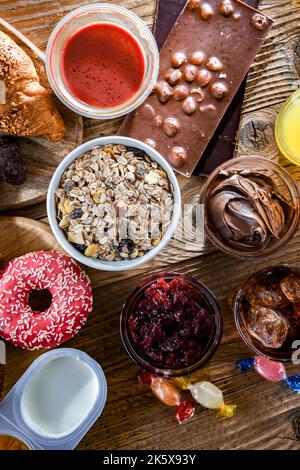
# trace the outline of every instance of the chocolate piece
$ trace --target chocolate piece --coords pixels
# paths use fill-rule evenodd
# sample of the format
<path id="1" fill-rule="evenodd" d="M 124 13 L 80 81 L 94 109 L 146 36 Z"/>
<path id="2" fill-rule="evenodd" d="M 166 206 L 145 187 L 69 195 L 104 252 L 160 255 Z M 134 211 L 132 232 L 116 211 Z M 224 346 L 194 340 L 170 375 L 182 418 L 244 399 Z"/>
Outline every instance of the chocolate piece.
<path id="1" fill-rule="evenodd" d="M 221 171 L 219 181 L 209 195 L 206 205 L 206 214 L 211 228 L 216 231 L 222 240 L 229 246 L 242 251 L 252 251 L 265 248 L 275 238 L 279 239 L 283 231 L 287 213 L 294 210 L 291 203 L 285 200 L 282 195 L 278 192 L 272 179 L 261 172 L 258 167 L 257 171 L 232 169 Z"/>
<path id="2" fill-rule="evenodd" d="M 220 164 L 232 158 L 234 150 L 236 133 L 238 129 L 243 98 L 245 89 L 246 79 L 245 79 L 226 112 L 213 137 L 204 152 L 194 172 L 195 174 L 207 176 Z M 157 0 L 156 18 L 154 28 L 154 34 L 160 50 L 167 37 L 171 29 L 186 3 L 186 0 Z M 245 3 L 254 8 L 258 8 L 259 0 L 244 0 Z M 235 21 L 239 21 L 242 16 L 238 13 L 233 13 L 232 17 Z M 195 0 L 195 8 L 199 7 L 202 0 Z M 191 1 L 188 5 L 191 6 Z"/>
<path id="3" fill-rule="evenodd" d="M 143 140 L 151 135 L 157 143 L 157 148 L 165 157 L 170 159 L 170 149 L 174 146 L 180 146 L 185 148 L 187 153 L 187 160 L 180 172 L 186 175 L 190 175 L 200 156 L 203 152 L 248 69 L 267 32 L 257 30 L 252 23 L 252 18 L 255 12 L 237 0 L 232 1 L 235 12 L 240 12 L 242 21 L 236 22 L 232 15 L 226 17 L 218 11 L 221 4 L 220 0 L 212 0 L 207 3 L 212 7 L 213 13 L 209 20 L 203 20 L 197 8 L 191 11 L 186 7 L 180 16 L 161 52 L 161 58 L 160 80 L 165 74 L 176 56 L 178 60 L 178 54 L 182 53 L 189 59 L 195 50 L 205 53 L 206 57 L 216 57 L 223 65 L 221 78 L 218 71 L 211 72 L 214 78 L 225 82 L 229 89 L 227 96 L 220 100 L 216 100 L 207 87 L 205 104 L 216 106 L 216 113 L 209 114 L 201 119 L 198 110 L 190 116 L 186 115 L 180 115 L 180 106 L 171 98 L 166 105 L 160 105 L 156 95 L 149 96 L 148 101 L 156 108 L 156 112 L 164 118 L 171 115 L 174 117 L 180 116 L 181 124 L 181 130 L 171 140 L 165 139 L 165 135 L 154 126 L 149 125 L 145 126 L 139 114 L 138 108 L 120 129 L 120 134 L 132 136 Z M 212 34 L 216 31 L 220 31 L 224 35 Z M 269 27 L 273 21 L 267 19 Z M 252 48 L 247 47 L 251 41 Z M 205 134 L 205 138 L 200 137 Z M 226 35 L 227 30 L 230 34 Z"/>

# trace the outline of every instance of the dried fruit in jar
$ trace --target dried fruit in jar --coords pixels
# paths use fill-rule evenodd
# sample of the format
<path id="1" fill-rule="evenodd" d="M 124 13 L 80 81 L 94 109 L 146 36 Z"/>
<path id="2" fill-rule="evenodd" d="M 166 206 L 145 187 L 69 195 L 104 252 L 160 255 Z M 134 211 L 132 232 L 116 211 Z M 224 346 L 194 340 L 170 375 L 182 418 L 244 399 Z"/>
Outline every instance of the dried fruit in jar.
<path id="1" fill-rule="evenodd" d="M 289 274 L 281 281 L 280 286 L 284 294 L 288 299 L 291 302 L 300 302 L 300 278 L 293 274 Z"/>
<path id="2" fill-rule="evenodd" d="M 170 280 L 159 279 L 144 291 L 144 297 L 138 304 L 135 310 L 131 312 L 128 322 L 129 330 L 133 342 L 143 355 L 155 363 L 165 367 L 180 368 L 195 364 L 200 357 L 214 329 L 214 317 L 204 304 L 201 294 L 182 278 Z"/>
<path id="3" fill-rule="evenodd" d="M 246 322 L 247 320 L 247 328 L 250 334 L 254 337 L 267 348 L 277 349 L 282 347 L 287 337 L 289 326 L 285 317 L 277 311 L 273 309 L 260 306 L 251 306 L 248 312 Z"/>
<path id="4" fill-rule="evenodd" d="M 264 285 L 256 283 L 253 285 L 246 291 L 245 296 L 246 300 L 253 306 L 258 306 L 274 308 L 285 305 L 288 303 L 286 298 L 277 282 L 273 283 Z"/>

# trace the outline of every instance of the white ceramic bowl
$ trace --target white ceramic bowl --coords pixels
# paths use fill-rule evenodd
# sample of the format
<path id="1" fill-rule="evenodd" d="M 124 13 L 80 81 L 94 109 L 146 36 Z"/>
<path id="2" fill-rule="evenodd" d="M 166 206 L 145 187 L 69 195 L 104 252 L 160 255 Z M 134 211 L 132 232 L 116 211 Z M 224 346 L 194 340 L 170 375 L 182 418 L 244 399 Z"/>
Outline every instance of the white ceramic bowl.
<path id="1" fill-rule="evenodd" d="M 78 147 L 65 157 L 56 170 L 51 180 L 48 191 L 47 202 L 47 210 L 49 222 L 52 230 L 59 243 L 65 251 L 79 262 L 94 269 L 108 271 L 123 271 L 135 268 L 147 262 L 152 259 L 160 252 L 164 249 L 172 237 L 176 229 L 180 217 L 181 209 L 181 199 L 180 190 L 177 179 L 171 167 L 161 155 L 155 150 L 143 142 L 130 138 L 118 136 L 109 136 L 94 139 L 83 144 Z M 174 207 L 171 221 L 166 232 L 158 245 L 141 257 L 130 260 L 118 261 L 105 261 L 88 257 L 78 251 L 67 239 L 63 231 L 59 228 L 57 220 L 57 214 L 55 202 L 55 192 L 59 185 L 63 174 L 66 169 L 74 160 L 93 148 L 103 145 L 112 144 L 121 144 L 143 150 L 147 154 L 163 168 L 167 174 L 169 179 L 173 186 Z"/>

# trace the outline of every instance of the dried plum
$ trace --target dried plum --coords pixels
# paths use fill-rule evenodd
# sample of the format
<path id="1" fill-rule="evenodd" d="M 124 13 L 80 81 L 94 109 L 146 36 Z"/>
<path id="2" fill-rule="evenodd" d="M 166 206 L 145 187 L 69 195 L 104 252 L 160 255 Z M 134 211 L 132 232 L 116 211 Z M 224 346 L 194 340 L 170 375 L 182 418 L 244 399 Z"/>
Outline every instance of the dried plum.
<path id="1" fill-rule="evenodd" d="M 12 137 L 8 137 L 0 137 L 0 180 L 4 180 L 8 183 L 15 185 L 20 185 L 24 183 L 26 178 L 27 171 L 23 161 L 21 157 L 18 143 L 16 139 Z"/>

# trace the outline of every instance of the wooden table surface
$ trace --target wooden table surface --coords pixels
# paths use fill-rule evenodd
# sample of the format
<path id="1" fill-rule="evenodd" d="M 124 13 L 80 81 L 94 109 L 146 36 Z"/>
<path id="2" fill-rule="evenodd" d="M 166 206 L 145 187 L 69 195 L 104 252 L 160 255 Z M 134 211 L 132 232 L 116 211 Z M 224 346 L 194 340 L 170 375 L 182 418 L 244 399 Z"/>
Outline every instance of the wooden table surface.
<path id="1" fill-rule="evenodd" d="M 241 357 L 248 357 L 251 353 L 239 337 L 234 325 L 233 317 L 227 305 L 226 298 L 229 292 L 259 268 L 278 263 L 300 264 L 299 244 L 300 231 L 282 251 L 264 260 L 246 261 L 226 256 L 206 242 L 204 249 L 192 253 L 190 259 L 172 258 L 171 270 L 187 273 L 197 277 L 211 288 L 220 302 L 224 321 L 224 333 L 221 345 L 211 361 L 196 376 L 209 380 L 222 389 L 227 403 L 235 403 L 239 406 L 236 416 L 226 420 L 218 420 L 213 411 L 203 409 L 199 405 L 193 419 L 185 425 L 178 426 L 174 418 L 174 410 L 158 402 L 147 388 L 141 388 L 137 383 L 137 368 L 126 355 L 122 346 L 119 333 L 119 315 L 123 301 L 141 279 L 152 273 L 164 270 L 164 257 L 140 270 L 124 274 L 99 273 L 93 277 L 95 307 L 88 323 L 78 335 L 65 345 L 84 350 L 102 365 L 108 381 L 108 401 L 102 416 L 79 445 L 79 449 L 289 449 L 300 450 L 300 396 L 290 392 L 283 383 L 272 384 L 262 379 L 255 373 L 240 374 L 235 367 L 235 361 Z M 245 104 L 236 153 L 242 155 L 261 153 L 279 161 L 290 168 L 295 178 L 299 179 L 299 170 L 281 159 L 274 144 L 273 130 L 276 113 L 281 103 L 299 84 L 300 58 L 300 0 L 263 0 L 260 6 L 276 20 L 272 31 L 249 74 Z M 32 0 L 0 0 L 0 16 L 18 28 L 43 50 L 50 32 L 62 15 L 89 1 L 63 0 L 58 1 Z M 38 354 L 14 348 L 8 345 L 5 393 L 10 389 Z M 155 0 L 122 0 L 113 2 L 130 8 L 151 26 L 155 7 Z M 102 123 L 85 119 L 84 124 L 84 140 L 114 132 L 121 121 Z M 47 222 L 45 205 L 41 204 L 13 213 Z M 201 178 L 193 177 L 188 184 L 201 189 Z M 298 368 L 289 366 L 288 372 L 296 372 Z"/>

